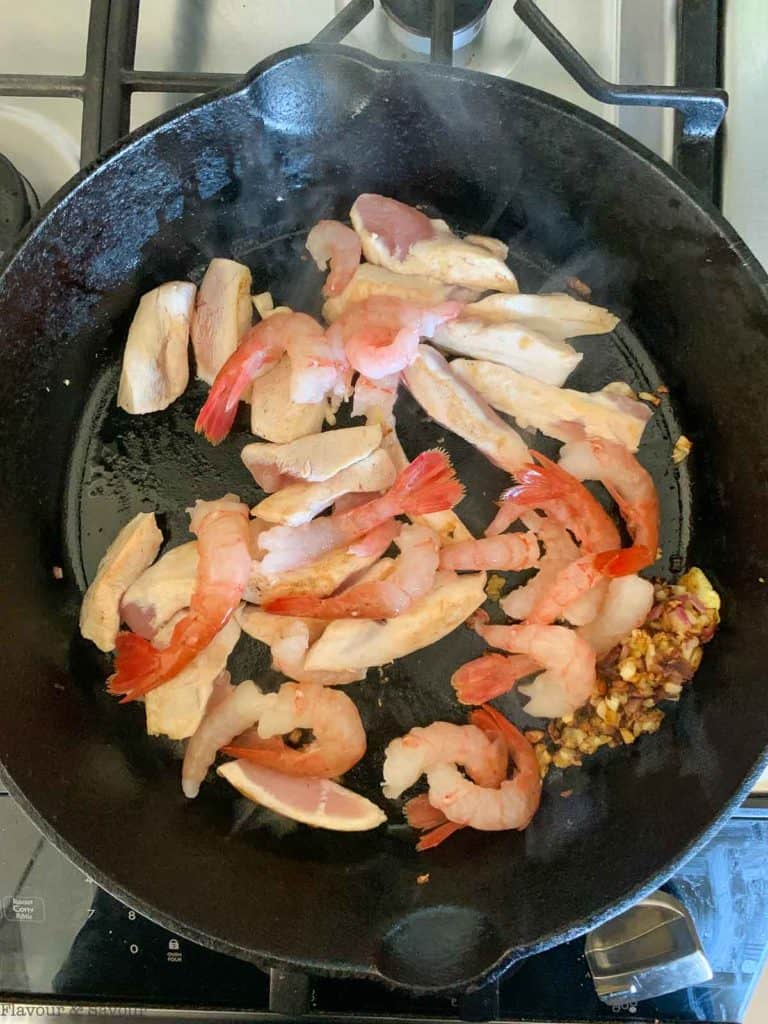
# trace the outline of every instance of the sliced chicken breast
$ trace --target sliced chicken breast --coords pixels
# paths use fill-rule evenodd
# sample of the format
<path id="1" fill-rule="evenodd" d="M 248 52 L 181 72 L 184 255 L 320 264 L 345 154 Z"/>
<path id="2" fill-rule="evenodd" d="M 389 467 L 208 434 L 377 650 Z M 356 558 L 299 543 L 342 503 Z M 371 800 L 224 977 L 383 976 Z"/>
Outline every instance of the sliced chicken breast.
<path id="1" fill-rule="evenodd" d="M 117 399 L 117 404 L 129 413 L 142 414 L 160 411 L 177 399 L 186 389 L 189 376 L 189 357 L 188 353 L 190 326 L 196 291 L 196 286 L 188 282 L 169 282 L 145 294 L 141 299 L 129 331 L 124 354 Z"/>
<path id="2" fill-rule="evenodd" d="M 564 293 L 541 294 L 491 295 L 469 306 L 465 316 L 489 322 L 512 322 L 531 331 L 540 332 L 555 340 L 607 333 L 617 326 L 619 319 L 607 309 L 582 301 Z"/>
<path id="3" fill-rule="evenodd" d="M 398 273 L 425 276 L 447 283 L 482 291 L 518 292 L 516 277 L 496 252 L 490 252 L 487 243 L 480 245 L 454 235 L 443 220 L 431 220 L 431 237 L 423 237 L 428 231 L 414 232 L 409 236 L 418 240 L 410 241 L 405 252 L 393 245 L 391 238 L 370 226 L 379 220 L 371 216 L 372 204 L 382 202 L 394 205 L 394 201 L 379 196 L 363 195 L 357 199 L 350 212 L 351 223 L 360 238 L 364 255 L 368 261 Z M 401 209 L 405 204 L 396 203 Z"/>
<path id="4" fill-rule="evenodd" d="M 351 552 L 345 549 L 336 549 L 310 564 L 293 570 L 274 574 L 264 573 L 256 560 L 244 597 L 247 602 L 260 604 L 285 596 L 312 596 L 325 597 L 333 593 L 350 577 L 366 569 L 380 557 L 381 551 L 363 555 Z"/>
<path id="5" fill-rule="evenodd" d="M 574 440 L 584 436 L 605 438 L 623 444 L 633 452 L 637 450 L 645 427 L 652 414 L 650 408 L 643 403 L 609 389 L 587 393 L 545 384 L 505 366 L 482 360 L 455 359 L 450 365 L 453 372 L 472 386 L 495 408 L 513 417 L 521 428 L 539 430 L 548 436 L 564 441 Z"/>
<path id="6" fill-rule="evenodd" d="M 384 450 L 378 449 L 364 458 L 324 481 L 292 484 L 269 496 L 252 509 L 252 514 L 267 522 L 291 525 L 299 525 L 310 520 L 332 505 L 339 497 L 346 494 L 376 492 L 389 488 L 395 480 L 396 473 L 391 459 Z"/>
<path id="7" fill-rule="evenodd" d="M 155 559 L 163 541 L 162 534 L 157 526 L 154 513 L 139 513 L 120 531 L 99 563 L 96 575 L 85 594 L 80 613 L 80 631 L 85 638 L 90 640 L 104 652 L 113 651 L 120 624 L 120 602 L 125 592 Z"/>
<path id="8" fill-rule="evenodd" d="M 271 614 L 253 606 L 246 606 L 237 615 L 243 630 L 255 639 L 270 647 L 273 668 L 296 682 L 315 683 L 324 686 L 343 685 L 365 678 L 365 669 L 355 669 L 339 671 L 307 671 L 306 658 L 310 645 L 321 636 L 326 624 L 322 621 L 304 618 Z"/>
<path id="9" fill-rule="evenodd" d="M 196 731 L 205 713 L 215 682 L 226 667 L 228 658 L 240 638 L 241 629 L 234 616 L 204 650 L 176 677 L 146 694 L 145 701 L 147 732 L 151 735 L 165 735 L 174 740 L 186 739 Z M 176 621 L 172 620 L 156 635 L 155 646 L 162 646 L 169 641 Z"/>
<path id="10" fill-rule="evenodd" d="M 300 623 L 307 628 L 309 641 L 314 642 L 322 633 L 326 624 L 322 621 L 297 617 L 277 615 L 266 612 L 262 608 L 251 605 L 245 605 L 235 614 L 240 627 L 252 638 L 271 647 L 276 643 L 285 632 L 291 628 L 292 624 Z"/>
<path id="11" fill-rule="evenodd" d="M 557 386 L 561 385 L 584 357 L 566 342 L 554 340 L 542 334 L 510 322 L 489 323 L 482 320 L 463 318 L 440 325 L 434 333 L 434 344 L 443 350 L 504 365 L 542 381 Z"/>
<path id="12" fill-rule="evenodd" d="M 151 640 L 158 630 L 182 609 L 188 607 L 195 588 L 198 562 L 197 542 L 192 541 L 169 550 L 155 563 L 145 570 L 123 595 L 120 608 L 122 620 L 134 633 Z"/>
<path id="13" fill-rule="evenodd" d="M 421 344 L 416 359 L 404 372 L 404 380 L 416 400 L 432 418 L 482 451 L 491 462 L 512 473 L 530 461 L 528 449 L 521 437 L 493 411 L 487 403 L 472 387 L 455 375 L 442 355 L 428 345 Z"/>
<path id="14" fill-rule="evenodd" d="M 336 671 L 381 665 L 433 644 L 451 632 L 479 607 L 485 599 L 486 573 L 457 575 L 453 573 L 439 573 L 432 591 L 400 616 L 381 622 L 371 620 L 347 619 L 333 621 L 310 649 L 306 659 L 306 668 L 310 670 Z"/>
<path id="15" fill-rule="evenodd" d="M 326 480 L 369 455 L 379 446 L 383 430 L 377 425 L 361 426 L 308 435 L 286 444 L 257 443 L 246 446 L 241 453 L 242 461 L 261 488 L 270 493 L 299 480 L 316 482 Z"/>
<path id="16" fill-rule="evenodd" d="M 330 323 L 337 319 L 350 305 L 363 301 L 375 295 L 385 295 L 424 305 L 437 305 L 449 299 L 472 303 L 479 296 L 477 291 L 457 287 L 425 276 L 399 273 L 371 263 L 363 263 L 356 270 L 352 278 L 343 291 L 325 302 L 322 312 L 324 319 Z"/>
<path id="17" fill-rule="evenodd" d="M 254 381 L 250 397 L 251 407 L 251 433 L 273 443 L 287 443 L 307 435 L 321 432 L 329 406 L 326 401 L 314 403 L 296 403 L 290 397 L 291 362 L 288 356 L 284 356 L 275 367 Z"/>
<path id="18" fill-rule="evenodd" d="M 197 366 L 197 377 L 211 384 L 219 370 L 237 347 L 241 338 L 251 325 L 252 317 L 252 306 L 250 294 L 251 282 L 250 269 L 230 259 L 214 258 L 209 264 L 198 291 L 191 327 L 191 335 Z"/>

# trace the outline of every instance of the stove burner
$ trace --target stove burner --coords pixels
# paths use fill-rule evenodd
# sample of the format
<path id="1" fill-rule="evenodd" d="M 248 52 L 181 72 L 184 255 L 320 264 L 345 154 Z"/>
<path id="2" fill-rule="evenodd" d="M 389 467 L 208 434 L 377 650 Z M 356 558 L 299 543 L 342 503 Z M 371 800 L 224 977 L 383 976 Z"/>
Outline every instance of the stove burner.
<path id="1" fill-rule="evenodd" d="M 430 43 L 432 12 L 433 5 L 432 0 L 381 0 L 382 8 L 389 18 L 391 31 L 405 46 L 418 53 L 428 54 L 430 50 Z M 481 29 L 492 0 L 456 0 L 454 8 L 454 23 L 453 46 L 454 51 L 461 49 L 473 41 Z"/>
<path id="2" fill-rule="evenodd" d="M 0 255 L 10 247 L 21 230 L 39 206 L 36 196 L 31 186 L 8 159 L 0 153 Z"/>

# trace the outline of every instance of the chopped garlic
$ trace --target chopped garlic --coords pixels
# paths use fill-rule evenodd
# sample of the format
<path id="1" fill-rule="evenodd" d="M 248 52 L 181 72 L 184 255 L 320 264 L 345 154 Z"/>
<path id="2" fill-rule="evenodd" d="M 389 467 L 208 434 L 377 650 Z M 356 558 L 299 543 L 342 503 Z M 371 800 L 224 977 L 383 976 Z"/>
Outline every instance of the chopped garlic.
<path id="1" fill-rule="evenodd" d="M 675 464 L 680 464 L 687 458 L 693 446 L 691 441 L 685 435 L 681 435 L 676 442 L 673 449 L 672 460 Z"/>

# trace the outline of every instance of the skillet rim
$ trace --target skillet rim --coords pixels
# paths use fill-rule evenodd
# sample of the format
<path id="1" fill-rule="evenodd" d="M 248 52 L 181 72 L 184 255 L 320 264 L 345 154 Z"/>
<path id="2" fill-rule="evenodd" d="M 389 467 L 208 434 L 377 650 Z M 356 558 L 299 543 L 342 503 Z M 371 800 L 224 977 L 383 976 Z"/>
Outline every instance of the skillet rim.
<path id="1" fill-rule="evenodd" d="M 74 198 L 81 187 L 144 140 L 185 115 L 228 96 L 246 95 L 258 80 L 273 68 L 311 55 L 333 56 L 355 62 L 378 74 L 416 74 L 468 82 L 479 88 L 505 88 L 512 99 L 516 94 L 601 133 L 642 160 L 662 176 L 706 216 L 740 259 L 741 267 L 768 303 L 768 274 L 735 229 L 710 199 L 700 193 L 683 175 L 641 143 L 609 123 L 574 104 L 527 85 L 488 74 L 441 65 L 386 61 L 351 46 L 308 43 L 285 48 L 264 59 L 232 84 L 179 105 L 123 137 L 64 184 L 43 206 L 0 261 L 0 298 L 7 275 L 28 244 L 43 229 L 49 216 L 62 204 Z M 659 887 L 672 873 L 688 861 L 720 829 L 751 789 L 768 762 L 768 747 L 714 818 L 656 873 L 626 894 L 621 900 L 602 907 L 588 917 L 544 935 L 536 943 L 509 949 L 491 965 L 457 986 L 413 986 L 385 976 L 373 963 L 335 967 L 326 961 L 278 958 L 185 925 L 183 921 L 154 907 L 114 881 L 60 835 L 52 821 L 42 817 L 0 760 L 0 777 L 12 797 L 47 839 L 103 888 L 124 903 L 177 934 L 214 951 L 238 957 L 261 967 L 288 965 L 311 974 L 367 978 L 413 992 L 436 993 L 471 990 L 499 976 L 515 962 L 579 936 L 621 912 Z"/>

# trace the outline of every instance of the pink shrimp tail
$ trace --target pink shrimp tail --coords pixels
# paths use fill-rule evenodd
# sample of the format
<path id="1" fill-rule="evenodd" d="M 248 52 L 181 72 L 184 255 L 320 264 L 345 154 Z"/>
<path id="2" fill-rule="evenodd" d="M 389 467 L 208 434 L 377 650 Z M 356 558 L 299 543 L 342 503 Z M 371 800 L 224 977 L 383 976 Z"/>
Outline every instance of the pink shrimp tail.
<path id="1" fill-rule="evenodd" d="M 347 550 L 351 554 L 363 557 L 382 555 L 399 534 L 402 527 L 401 523 L 394 519 L 389 519 L 373 529 L 350 545 Z M 371 495 L 363 496 L 363 503 L 373 500 Z M 357 506 L 353 504 L 350 508 Z"/>
<path id="2" fill-rule="evenodd" d="M 422 453 L 399 474 L 387 496 L 395 510 L 394 514 L 420 515 L 450 509 L 461 500 L 464 494 L 464 488 L 458 480 L 446 454 L 439 450 L 431 450 Z"/>
<path id="3" fill-rule="evenodd" d="M 451 682 L 460 703 L 467 705 L 481 704 L 500 696 L 513 688 L 519 680 L 538 670 L 540 666 L 527 655 L 516 655 L 506 656 L 491 652 L 461 666 L 452 676 Z"/>
<path id="4" fill-rule="evenodd" d="M 152 683 L 160 668 L 161 662 L 161 653 L 147 640 L 131 632 L 120 632 L 116 640 L 116 673 L 108 680 L 108 691 L 113 695 L 122 696 L 122 704 L 136 699 L 153 688 Z"/>
<path id="5" fill-rule="evenodd" d="M 284 348 L 263 338 L 265 320 L 248 330 L 240 345 L 219 370 L 195 423 L 195 433 L 202 433 L 211 444 L 219 444 L 228 435 L 236 415 L 240 399 L 259 371 L 266 365 L 277 361 Z"/>
<path id="6" fill-rule="evenodd" d="M 485 704 L 472 715 L 472 722 L 482 728 L 479 721 L 475 721 L 475 716 L 482 714 L 489 723 L 489 727 L 494 727 L 505 739 L 508 749 L 516 768 L 521 771 L 528 769 L 538 777 L 538 767 L 536 755 L 531 743 L 521 731 L 498 710 L 489 705 Z M 537 796 L 531 809 L 531 819 L 538 807 L 539 797 Z"/>
<path id="7" fill-rule="evenodd" d="M 656 561 L 656 552 L 651 553 L 647 546 L 641 545 L 634 545 L 630 547 L 608 551 L 595 555 L 594 562 L 595 568 L 606 577 L 613 578 L 634 574 Z"/>
<path id="8" fill-rule="evenodd" d="M 310 595 L 287 595 L 268 602 L 264 605 L 264 611 L 270 614 L 309 618 L 317 617 L 324 618 L 324 609 L 327 605 L 327 600 Z"/>
<path id="9" fill-rule="evenodd" d="M 275 737 L 264 739 L 255 734 L 257 730 L 249 730 L 249 732 L 238 737 L 230 744 L 221 749 L 221 753 L 234 758 L 246 760 L 280 770 L 279 760 L 288 748 L 281 737 Z"/>
<path id="10" fill-rule="evenodd" d="M 424 834 L 420 839 L 416 846 L 417 852 L 423 852 L 438 846 L 456 832 L 464 828 L 466 826 L 450 821 L 446 821 L 445 823 Z"/>
<path id="11" fill-rule="evenodd" d="M 502 502 L 515 502 L 520 501 L 520 508 L 529 508 L 537 502 L 546 501 L 561 496 L 564 482 L 562 478 L 564 472 L 556 464 L 536 455 L 543 460 L 541 465 L 528 464 L 515 473 L 517 484 L 503 492 L 501 496 Z"/>
<path id="12" fill-rule="evenodd" d="M 421 830 L 432 829 L 442 824 L 447 820 L 443 812 L 430 804 L 428 794 L 424 793 L 407 801 L 404 807 L 404 814 L 407 822 L 413 828 Z"/>

